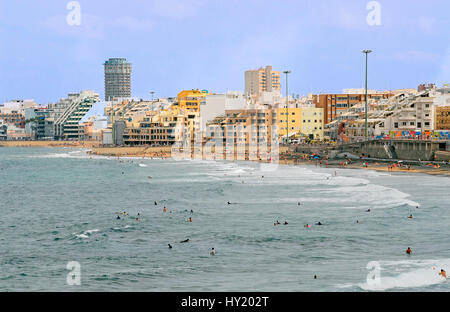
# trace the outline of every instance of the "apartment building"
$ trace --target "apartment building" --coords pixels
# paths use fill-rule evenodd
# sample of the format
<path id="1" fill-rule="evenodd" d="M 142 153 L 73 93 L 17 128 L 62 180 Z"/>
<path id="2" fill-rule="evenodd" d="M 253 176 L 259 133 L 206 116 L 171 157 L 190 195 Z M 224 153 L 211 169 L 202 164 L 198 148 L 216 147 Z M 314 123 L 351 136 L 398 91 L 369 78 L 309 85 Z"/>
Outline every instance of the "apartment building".
<path id="1" fill-rule="evenodd" d="M 299 107 L 295 108 L 278 108 L 276 109 L 278 128 L 279 126 L 279 135 L 281 140 L 285 139 L 287 133 L 287 129 L 289 129 L 289 137 L 295 137 L 297 138 L 301 136 L 311 139 L 317 139 L 322 140 L 324 135 L 324 116 L 322 108 L 310 107 Z M 286 118 L 288 114 L 289 118 Z"/>
<path id="2" fill-rule="evenodd" d="M 313 96 L 313 100 L 315 107 L 319 108 L 323 108 L 324 112 L 324 120 L 325 124 L 331 122 L 341 115 L 349 111 L 349 107 L 350 108 L 355 105 L 364 102 L 365 104 L 365 94 L 322 94 Z M 368 103 L 371 105 L 376 105 L 377 102 L 383 99 L 386 99 L 394 95 L 393 93 L 389 92 L 378 92 L 376 93 L 371 93 L 367 95 L 368 99 Z"/>
<path id="3" fill-rule="evenodd" d="M 105 101 L 110 101 L 114 98 L 126 98 L 131 97 L 131 79 L 132 65 L 127 62 L 125 58 L 111 58 L 104 62 L 104 77 L 105 97 Z"/>
<path id="4" fill-rule="evenodd" d="M 272 70 L 272 66 L 266 66 L 265 68 L 261 68 L 254 70 L 249 70 L 245 71 L 245 91 L 246 95 L 258 97 L 262 92 L 269 92 L 276 91 L 280 92 L 281 88 L 280 81 L 280 72 Z"/>

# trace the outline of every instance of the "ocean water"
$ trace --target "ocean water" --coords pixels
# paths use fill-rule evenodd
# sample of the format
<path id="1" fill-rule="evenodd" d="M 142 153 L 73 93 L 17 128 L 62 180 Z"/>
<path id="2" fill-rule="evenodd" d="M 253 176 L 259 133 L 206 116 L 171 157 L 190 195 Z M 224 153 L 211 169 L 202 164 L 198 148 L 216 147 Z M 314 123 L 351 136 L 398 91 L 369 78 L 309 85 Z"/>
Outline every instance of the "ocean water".
<path id="1" fill-rule="evenodd" d="M 221 161 L 140 159 L 88 156 L 84 150 L 63 148 L 0 148 L 0 291 L 450 291 L 450 283 L 437 274 L 441 267 L 450 273 L 450 178 L 419 174 L 383 173 L 363 170 L 320 168 L 313 166 L 279 166 L 276 170 L 266 171 L 258 163 Z M 80 285 L 68 285 L 67 276 L 70 272 L 66 266 L 71 260 L 80 263 Z M 374 269 L 368 263 L 374 261 L 379 269 L 379 279 L 374 282 L 366 281 Z M 117 214 L 124 211 L 129 215 L 117 220 Z M 412 256 L 405 253 L 406 247 L 412 247 Z M 208 254 L 213 246 L 216 251 L 215 257 Z M 189 237 L 190 243 L 179 243 Z M 140 222 L 135 219 L 139 212 Z"/>

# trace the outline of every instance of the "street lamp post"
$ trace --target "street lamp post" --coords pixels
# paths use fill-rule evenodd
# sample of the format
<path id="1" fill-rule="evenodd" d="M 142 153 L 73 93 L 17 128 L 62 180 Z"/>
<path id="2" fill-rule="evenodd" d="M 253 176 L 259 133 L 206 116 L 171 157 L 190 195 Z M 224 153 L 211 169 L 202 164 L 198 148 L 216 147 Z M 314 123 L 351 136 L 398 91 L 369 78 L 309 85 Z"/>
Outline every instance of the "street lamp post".
<path id="1" fill-rule="evenodd" d="M 287 71 L 283 71 L 284 74 L 286 74 L 286 133 L 286 144 L 288 147 L 289 141 L 289 118 L 288 101 L 288 74 L 292 72 L 288 70 Z"/>
<path id="2" fill-rule="evenodd" d="M 153 101 L 153 96 L 155 92 L 154 91 L 150 91 L 150 93 L 152 96 L 152 103 Z"/>
<path id="3" fill-rule="evenodd" d="M 368 54 L 372 52 L 372 50 L 364 50 L 361 52 L 365 53 L 366 57 L 366 61 L 365 80 L 365 136 L 366 142 L 368 139 L 368 118 L 367 120 L 368 112 L 368 107 L 367 88 L 367 72 L 368 58 Z"/>

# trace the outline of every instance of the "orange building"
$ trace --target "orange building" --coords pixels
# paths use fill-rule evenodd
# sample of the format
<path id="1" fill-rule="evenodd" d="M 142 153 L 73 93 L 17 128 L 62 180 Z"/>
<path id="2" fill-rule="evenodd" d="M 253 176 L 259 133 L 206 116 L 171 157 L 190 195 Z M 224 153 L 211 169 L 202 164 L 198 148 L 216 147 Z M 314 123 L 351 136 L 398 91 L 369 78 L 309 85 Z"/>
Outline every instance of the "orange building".
<path id="1" fill-rule="evenodd" d="M 316 108 L 323 108 L 324 112 L 324 120 L 325 124 L 326 124 L 334 120 L 340 115 L 347 112 L 349 108 L 356 104 L 365 102 L 365 94 L 321 94 L 319 95 L 313 95 L 313 102 Z M 381 92 L 379 93 L 374 93 L 368 94 L 368 100 L 377 100 L 386 99 L 394 95 L 393 93 L 389 92 Z"/>

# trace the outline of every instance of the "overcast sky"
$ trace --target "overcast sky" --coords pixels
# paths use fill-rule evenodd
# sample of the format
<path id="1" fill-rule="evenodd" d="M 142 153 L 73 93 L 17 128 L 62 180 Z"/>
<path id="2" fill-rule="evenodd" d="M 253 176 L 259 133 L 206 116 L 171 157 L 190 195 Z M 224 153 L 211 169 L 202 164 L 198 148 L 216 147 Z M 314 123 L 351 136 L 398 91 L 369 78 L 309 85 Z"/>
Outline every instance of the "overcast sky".
<path id="1" fill-rule="evenodd" d="M 368 0 L 310 0 L 223 0 L 154 0 L 80 0 L 80 25 L 69 25 L 66 20 L 68 14 L 74 11 L 66 8 L 68 0 L 0 0 L 0 102 L 13 99 L 33 99 L 42 104 L 59 100 L 70 92 L 91 89 L 104 96 L 103 73 L 103 62 L 110 57 L 125 57 L 133 65 L 132 82 L 132 96 L 149 99 L 151 91 L 155 91 L 155 97 L 175 96 L 180 90 L 197 88 L 219 93 L 229 90 L 244 90 L 244 70 L 271 65 L 277 70 L 290 70 L 289 93 L 304 95 L 310 92 L 339 92 L 344 88 L 359 88 L 364 86 L 364 56 L 360 50 L 370 49 L 374 51 L 369 57 L 369 88 L 381 90 L 414 87 L 423 82 L 433 82 L 439 85 L 450 82 L 450 0 L 380 0 L 380 25 L 368 25 L 367 16 L 376 11 L 367 8 Z M 285 83 L 284 75 L 282 81 L 283 95 Z"/>

